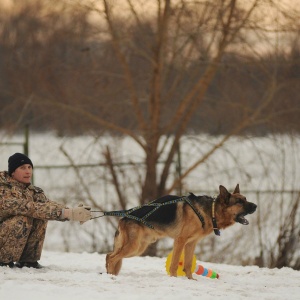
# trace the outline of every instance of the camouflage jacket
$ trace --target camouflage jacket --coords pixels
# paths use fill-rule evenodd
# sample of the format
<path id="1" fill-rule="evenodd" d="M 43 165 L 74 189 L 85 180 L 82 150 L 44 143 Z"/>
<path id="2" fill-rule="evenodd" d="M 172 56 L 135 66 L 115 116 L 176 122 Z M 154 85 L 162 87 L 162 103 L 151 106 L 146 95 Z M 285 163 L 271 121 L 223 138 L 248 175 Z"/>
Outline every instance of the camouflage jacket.
<path id="1" fill-rule="evenodd" d="M 55 202 L 48 199 L 44 193 L 43 190 L 30 184 L 21 183 L 10 177 L 6 171 L 0 173 L 0 221 L 15 215 L 21 215 L 44 220 L 54 220 L 65 221 L 60 218 L 62 211 L 66 206 Z"/>

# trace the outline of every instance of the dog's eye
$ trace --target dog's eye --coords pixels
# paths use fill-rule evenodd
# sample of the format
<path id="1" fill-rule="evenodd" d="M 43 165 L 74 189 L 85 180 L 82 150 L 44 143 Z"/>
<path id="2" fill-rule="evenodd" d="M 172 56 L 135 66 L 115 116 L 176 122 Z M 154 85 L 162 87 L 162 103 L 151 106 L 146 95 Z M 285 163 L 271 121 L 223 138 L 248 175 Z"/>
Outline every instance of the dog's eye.
<path id="1" fill-rule="evenodd" d="M 244 204 L 244 200 L 239 198 L 238 198 L 236 203 L 240 204 Z"/>

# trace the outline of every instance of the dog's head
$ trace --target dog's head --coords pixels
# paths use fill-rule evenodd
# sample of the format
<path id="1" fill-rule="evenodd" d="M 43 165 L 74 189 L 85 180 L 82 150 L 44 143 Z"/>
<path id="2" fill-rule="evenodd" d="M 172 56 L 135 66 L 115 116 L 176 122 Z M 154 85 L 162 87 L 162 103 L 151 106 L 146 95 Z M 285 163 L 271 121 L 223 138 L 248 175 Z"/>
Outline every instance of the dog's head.
<path id="1" fill-rule="evenodd" d="M 221 185 L 219 187 L 220 194 L 219 195 L 219 200 L 222 206 L 223 213 L 227 213 L 231 215 L 234 221 L 239 223 L 243 225 L 247 225 L 250 223 L 245 218 L 246 215 L 254 213 L 257 207 L 257 205 L 253 203 L 247 201 L 246 197 L 240 194 L 239 185 L 238 183 L 233 193 L 229 193 L 225 187 Z"/>

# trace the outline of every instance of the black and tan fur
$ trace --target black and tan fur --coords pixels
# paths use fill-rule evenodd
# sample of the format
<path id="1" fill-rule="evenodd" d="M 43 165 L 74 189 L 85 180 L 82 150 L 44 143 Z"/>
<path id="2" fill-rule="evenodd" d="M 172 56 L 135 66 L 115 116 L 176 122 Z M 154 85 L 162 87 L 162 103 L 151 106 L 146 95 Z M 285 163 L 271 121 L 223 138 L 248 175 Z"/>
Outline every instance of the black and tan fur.
<path id="1" fill-rule="evenodd" d="M 169 237 L 174 239 L 173 254 L 170 269 L 170 276 L 176 276 L 180 256 L 183 250 L 185 255 L 184 260 L 184 268 L 186 275 L 189 279 L 193 279 L 191 269 L 195 247 L 198 241 L 213 232 L 212 215 L 212 205 L 214 199 L 208 196 L 196 196 L 192 194 L 191 201 L 193 205 L 204 218 L 204 226 L 197 215 L 188 203 L 184 202 L 179 202 L 162 206 L 147 218 L 147 222 L 154 226 L 153 230 L 142 223 L 125 217 L 120 220 L 115 236 L 113 251 L 107 254 L 106 259 L 106 265 L 107 273 L 117 275 L 120 271 L 122 263 L 122 259 L 140 255 L 145 251 L 150 244 L 164 237 Z M 237 185 L 233 193 L 229 193 L 226 188 L 220 185 L 219 190 L 219 194 L 215 201 L 215 216 L 217 223 L 219 229 L 224 229 L 232 225 L 237 222 L 248 226 L 248 222 L 243 216 L 254 213 L 256 209 L 256 205 L 250 202 L 247 202 L 246 197 L 240 194 L 239 185 Z M 154 201 L 155 202 L 162 203 L 178 198 L 178 196 L 167 195 Z M 149 207 L 141 208 L 133 213 L 138 217 L 143 217 L 148 211 Z"/>

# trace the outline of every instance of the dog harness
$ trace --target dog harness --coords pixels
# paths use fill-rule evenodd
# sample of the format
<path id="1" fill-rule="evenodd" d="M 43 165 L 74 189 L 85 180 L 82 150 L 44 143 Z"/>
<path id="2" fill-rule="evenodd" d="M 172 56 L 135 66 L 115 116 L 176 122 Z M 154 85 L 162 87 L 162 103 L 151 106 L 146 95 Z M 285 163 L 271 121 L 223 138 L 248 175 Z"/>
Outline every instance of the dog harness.
<path id="1" fill-rule="evenodd" d="M 91 218 L 94 219 L 106 216 L 110 216 L 126 218 L 132 219 L 139 222 L 152 229 L 154 229 L 154 226 L 146 221 L 149 216 L 162 206 L 167 205 L 174 204 L 179 202 L 183 202 L 185 201 L 193 210 L 198 217 L 201 223 L 203 228 L 205 227 L 205 221 L 203 217 L 200 213 L 195 207 L 188 196 L 184 196 L 179 198 L 161 203 L 154 203 L 157 199 L 143 205 L 137 206 L 133 208 L 127 210 L 109 211 L 90 211 L 93 212 L 99 212 L 103 213 L 103 215 Z M 145 206 L 149 206 L 153 207 L 153 209 L 141 218 L 132 215 L 131 213 Z M 220 231 L 218 230 L 215 216 L 214 212 L 215 206 L 215 200 L 214 198 L 213 207 L 213 223 L 214 231 L 216 235 L 220 235 Z"/>

